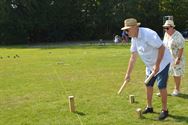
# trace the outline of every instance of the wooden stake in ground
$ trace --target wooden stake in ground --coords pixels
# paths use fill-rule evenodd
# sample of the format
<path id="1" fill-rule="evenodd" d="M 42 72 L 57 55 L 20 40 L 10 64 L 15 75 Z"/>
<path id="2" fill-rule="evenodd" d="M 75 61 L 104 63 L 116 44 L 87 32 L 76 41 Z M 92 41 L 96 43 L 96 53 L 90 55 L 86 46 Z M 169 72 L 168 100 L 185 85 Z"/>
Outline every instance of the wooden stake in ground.
<path id="1" fill-rule="evenodd" d="M 135 98 L 134 95 L 129 95 L 129 100 L 131 104 L 135 102 Z"/>
<path id="2" fill-rule="evenodd" d="M 75 112 L 75 107 L 74 100 L 74 96 L 70 96 L 68 97 L 69 99 L 69 108 L 70 112 Z"/>

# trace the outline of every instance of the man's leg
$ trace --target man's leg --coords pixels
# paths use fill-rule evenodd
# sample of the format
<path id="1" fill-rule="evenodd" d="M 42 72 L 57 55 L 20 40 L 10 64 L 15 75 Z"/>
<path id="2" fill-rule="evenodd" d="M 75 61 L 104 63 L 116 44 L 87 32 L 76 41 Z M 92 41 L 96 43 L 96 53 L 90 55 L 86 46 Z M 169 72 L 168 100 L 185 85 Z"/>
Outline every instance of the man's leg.
<path id="1" fill-rule="evenodd" d="M 167 111 L 167 89 L 165 88 L 161 89 L 160 90 L 161 99 L 162 105 L 162 109 L 163 111 Z"/>
<path id="2" fill-rule="evenodd" d="M 168 75 L 169 65 L 167 65 L 157 76 L 158 87 L 160 91 L 161 97 L 162 106 L 162 110 L 158 118 L 159 120 L 163 120 L 168 116 L 167 101 L 167 87 Z"/>
<path id="3" fill-rule="evenodd" d="M 152 101 L 153 91 L 153 86 L 155 82 L 156 78 L 157 77 L 153 77 L 146 86 L 146 92 L 147 102 L 147 106 L 143 112 L 141 113 L 145 114 L 149 113 L 153 113 Z M 148 75 L 147 77 L 149 77 Z"/>
<path id="4" fill-rule="evenodd" d="M 153 91 L 153 87 L 149 86 L 147 88 L 147 107 L 151 108 L 152 106 L 152 101 Z"/>
<path id="5" fill-rule="evenodd" d="M 153 87 L 151 86 L 146 86 L 147 96 L 147 106 L 143 112 L 141 113 L 145 114 L 149 113 L 153 113 L 152 101 L 153 91 Z"/>
<path id="6" fill-rule="evenodd" d="M 161 89 L 160 90 L 162 104 L 162 110 L 158 118 L 158 120 L 164 120 L 168 115 L 167 102 L 167 89 L 165 88 Z"/>

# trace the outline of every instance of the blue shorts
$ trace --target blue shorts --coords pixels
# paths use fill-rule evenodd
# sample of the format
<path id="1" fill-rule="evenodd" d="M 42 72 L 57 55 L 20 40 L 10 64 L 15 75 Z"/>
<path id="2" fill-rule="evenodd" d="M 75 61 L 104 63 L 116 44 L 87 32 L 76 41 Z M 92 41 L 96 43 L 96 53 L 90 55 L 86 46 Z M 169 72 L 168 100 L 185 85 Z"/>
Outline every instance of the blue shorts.
<path id="1" fill-rule="evenodd" d="M 148 84 L 145 86 L 149 87 L 149 86 L 153 87 L 154 84 L 157 79 L 157 85 L 159 89 L 161 89 L 166 88 L 168 79 L 168 75 L 169 69 L 170 64 L 168 64 L 163 70 L 150 80 Z M 148 77 L 147 75 L 146 77 Z"/>

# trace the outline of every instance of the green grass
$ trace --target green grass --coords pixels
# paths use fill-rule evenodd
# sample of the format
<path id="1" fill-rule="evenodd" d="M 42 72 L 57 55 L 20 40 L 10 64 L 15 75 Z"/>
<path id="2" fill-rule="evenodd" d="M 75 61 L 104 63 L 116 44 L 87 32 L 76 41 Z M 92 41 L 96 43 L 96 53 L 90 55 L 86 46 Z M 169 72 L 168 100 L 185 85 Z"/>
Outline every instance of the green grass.
<path id="1" fill-rule="evenodd" d="M 188 68 L 182 82 L 182 95 L 179 97 L 168 96 L 168 105 L 170 116 L 164 121 L 159 121 L 153 120 L 158 116 L 161 109 L 161 103 L 160 98 L 154 95 L 153 102 L 154 110 L 158 113 L 144 115 L 145 118 L 141 119 L 137 118 L 136 109 L 145 107 L 146 103 L 144 80 L 145 74 L 144 65 L 139 58 L 132 73 L 131 81 L 121 96 L 117 95 L 117 92 L 123 81 L 130 54 L 129 50 L 129 46 L 115 45 L 110 44 L 105 46 L 93 45 L 60 45 L 25 46 L 15 46 L 9 47 L 5 46 L 0 48 L 0 55 L 4 59 L 0 59 L 0 125 L 184 125 L 188 124 L 188 112 L 187 108 L 188 100 Z M 71 95 L 75 96 L 76 113 L 69 112 L 68 101 L 68 96 Z M 174 84 L 173 80 L 170 76 L 168 88 L 168 93 L 172 92 Z M 132 94 L 135 95 L 136 103 L 130 105 L 128 97 Z M 158 92 L 156 85 L 154 86 L 154 93 Z M 187 46 L 184 51 L 188 54 Z M 19 55 L 19 57 L 14 57 L 15 55 Z"/>

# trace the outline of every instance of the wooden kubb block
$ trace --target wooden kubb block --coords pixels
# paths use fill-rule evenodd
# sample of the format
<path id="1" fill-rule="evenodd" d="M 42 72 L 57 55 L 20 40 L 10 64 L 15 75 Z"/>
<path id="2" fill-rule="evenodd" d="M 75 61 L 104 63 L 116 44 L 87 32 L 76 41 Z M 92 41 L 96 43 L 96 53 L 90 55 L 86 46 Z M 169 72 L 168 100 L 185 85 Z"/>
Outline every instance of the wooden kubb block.
<path id="1" fill-rule="evenodd" d="M 75 112 L 76 111 L 75 107 L 74 96 L 70 96 L 68 97 L 69 101 L 69 108 L 70 112 Z"/>
<path id="2" fill-rule="evenodd" d="M 129 95 L 129 100 L 131 104 L 135 102 L 135 96 L 133 95 Z"/>
<path id="3" fill-rule="evenodd" d="M 137 108 L 136 110 L 138 118 L 142 118 L 143 116 L 142 117 L 142 112 L 141 108 Z"/>

